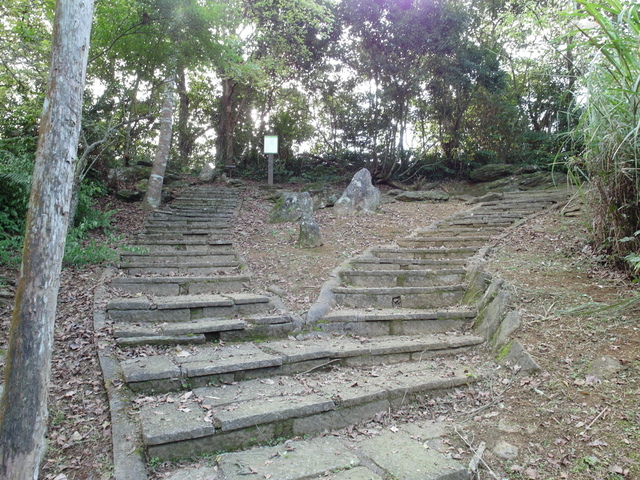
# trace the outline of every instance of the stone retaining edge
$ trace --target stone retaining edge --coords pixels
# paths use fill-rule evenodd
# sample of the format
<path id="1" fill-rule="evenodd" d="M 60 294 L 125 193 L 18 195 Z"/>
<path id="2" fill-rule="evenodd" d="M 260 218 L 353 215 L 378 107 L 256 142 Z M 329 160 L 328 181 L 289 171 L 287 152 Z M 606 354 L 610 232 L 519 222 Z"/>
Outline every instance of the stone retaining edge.
<path id="1" fill-rule="evenodd" d="M 489 244 L 482 247 L 475 256 L 470 259 L 467 265 L 467 274 L 468 290 L 463 303 L 476 307 L 478 312 L 473 328 L 475 333 L 486 338 L 486 344 L 497 362 L 512 365 L 515 369 L 515 373 L 521 373 L 526 375 L 536 373 L 542 370 L 533 357 L 519 341 L 513 338 L 513 334 L 519 330 L 522 320 L 517 308 L 518 301 L 515 288 L 505 281 L 485 271 L 484 264 L 492 250 L 496 247 L 497 243 L 507 237 L 518 227 L 540 216 L 548 214 L 551 210 L 561 210 L 570 200 L 560 201 L 546 209 L 523 218 L 506 229 Z"/>
<path id="2" fill-rule="evenodd" d="M 139 425 L 131 419 L 126 410 L 131 401 L 121 388 L 117 388 L 117 383 L 124 383 L 122 372 L 114 353 L 112 344 L 103 338 L 96 341 L 98 356 L 103 375 L 104 386 L 108 397 L 111 422 L 114 475 L 115 480 L 144 480 L 148 479 L 142 444 L 142 439 Z M 106 293 L 105 282 L 115 274 L 115 268 L 106 268 L 94 293 L 93 317 L 94 321 L 94 333 L 106 327 Z"/>

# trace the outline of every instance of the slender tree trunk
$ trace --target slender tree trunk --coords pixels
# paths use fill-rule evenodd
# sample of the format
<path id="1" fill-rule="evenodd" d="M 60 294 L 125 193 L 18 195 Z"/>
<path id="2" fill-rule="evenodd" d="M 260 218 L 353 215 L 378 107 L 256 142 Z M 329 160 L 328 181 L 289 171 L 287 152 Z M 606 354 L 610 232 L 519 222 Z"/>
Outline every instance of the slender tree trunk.
<path id="1" fill-rule="evenodd" d="M 166 81 L 160 124 L 160 129 L 158 145 L 143 204 L 143 208 L 152 209 L 156 209 L 160 204 L 165 172 L 169 157 L 173 128 L 173 120 L 175 77 L 173 75 Z"/>
<path id="2" fill-rule="evenodd" d="M 48 414 L 47 400 L 55 317 L 61 270 L 69 218 L 69 211 L 82 110 L 82 103 L 93 8 L 93 0 L 58 0 L 56 5 L 51 62 L 48 86 L 44 105 L 28 210 L 22 262 L 11 326 L 5 371 L 5 388 L 0 403 L 0 478 L 12 480 L 37 480 L 41 461 L 45 450 L 45 434 Z"/>
<path id="3" fill-rule="evenodd" d="M 190 103 L 186 83 L 186 76 L 184 66 L 180 63 L 177 70 L 177 85 L 179 101 L 177 132 L 178 136 L 178 146 L 179 162 L 181 167 L 186 167 L 189 163 L 191 154 L 193 147 L 193 135 L 189 131 Z"/>

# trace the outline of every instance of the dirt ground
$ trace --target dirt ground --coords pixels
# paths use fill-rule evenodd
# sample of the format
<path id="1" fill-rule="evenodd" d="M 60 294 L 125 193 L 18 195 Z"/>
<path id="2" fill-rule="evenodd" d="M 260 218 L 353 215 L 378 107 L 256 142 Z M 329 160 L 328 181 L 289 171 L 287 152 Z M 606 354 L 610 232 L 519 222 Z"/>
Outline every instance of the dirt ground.
<path id="1" fill-rule="evenodd" d="M 498 376 L 467 391 L 455 391 L 362 426 L 336 433 L 347 435 L 365 434 L 428 417 L 450 420 L 458 424 L 457 434 L 445 441 L 453 457 L 467 462 L 485 446 L 478 479 L 640 479 L 640 408 L 639 404 L 640 336 L 639 312 L 632 308 L 601 308 L 637 296 L 637 287 L 621 275 L 602 266 L 587 244 L 588 211 L 571 208 L 542 215 L 514 230 L 494 247 L 486 263 L 487 269 L 510 283 L 525 325 L 517 335 L 543 370 L 540 374 L 528 377 L 516 376 L 509 366 L 500 367 Z M 234 232 L 235 245 L 250 265 L 257 289 L 278 287 L 284 291 L 283 300 L 290 309 L 303 315 L 316 298 L 321 286 L 336 266 L 368 247 L 390 243 L 394 239 L 467 207 L 460 199 L 439 203 L 385 203 L 380 214 L 351 218 L 335 217 L 329 208 L 315 213 L 325 245 L 314 249 L 296 248 L 297 225 L 265 223 L 269 207 L 266 191 L 249 184 Z M 111 478 L 111 443 L 108 407 L 95 352 L 91 313 L 93 292 L 102 267 L 64 270 L 58 310 L 50 399 L 49 448 L 40 479 L 51 480 L 106 480 Z M 110 204 L 120 209 L 115 222 L 126 236 L 139 229 L 144 218 L 134 205 Z M 0 352 L 5 351 L 10 317 L 10 306 L 0 306 Z M 13 272 L 2 269 L 6 277 Z"/>

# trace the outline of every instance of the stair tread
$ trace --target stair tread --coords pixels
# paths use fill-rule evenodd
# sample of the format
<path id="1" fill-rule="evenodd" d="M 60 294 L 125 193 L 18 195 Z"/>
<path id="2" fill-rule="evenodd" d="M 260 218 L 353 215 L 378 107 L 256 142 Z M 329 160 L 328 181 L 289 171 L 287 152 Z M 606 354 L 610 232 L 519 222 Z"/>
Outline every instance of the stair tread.
<path id="1" fill-rule="evenodd" d="M 419 363 L 403 363 L 391 365 L 383 365 L 367 370 L 359 370 L 351 368 L 337 368 L 327 372 L 313 372 L 299 377 L 281 377 L 277 379 L 252 380 L 235 384 L 199 388 L 181 395 L 173 394 L 171 402 L 164 397 L 146 401 L 141 407 L 142 431 L 148 444 L 153 445 L 168 443 L 277 422 L 290 419 L 309 416 L 384 400 L 399 398 L 415 393 L 466 385 L 475 381 L 481 376 L 481 372 L 472 372 L 467 366 L 455 361 L 444 363 L 438 360 L 426 360 Z M 345 422 L 350 423 L 350 419 L 344 418 Z"/>

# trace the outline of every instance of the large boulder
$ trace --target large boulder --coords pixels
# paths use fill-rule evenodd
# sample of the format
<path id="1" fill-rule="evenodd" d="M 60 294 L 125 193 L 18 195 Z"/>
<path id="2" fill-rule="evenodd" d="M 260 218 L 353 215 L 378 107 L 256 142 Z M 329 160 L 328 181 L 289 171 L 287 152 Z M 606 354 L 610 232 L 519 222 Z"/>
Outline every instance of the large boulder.
<path id="1" fill-rule="evenodd" d="M 335 213 L 339 215 L 347 215 L 360 212 L 371 213 L 375 212 L 379 207 L 381 200 L 381 195 L 379 189 L 372 184 L 372 178 L 370 173 L 365 167 L 354 175 L 349 185 L 334 206 Z"/>
<path id="2" fill-rule="evenodd" d="M 504 164 L 488 164 L 471 171 L 469 175 L 470 180 L 474 182 L 489 182 L 500 179 L 504 177 L 512 175 L 517 170 L 516 166 Z"/>
<path id="3" fill-rule="evenodd" d="M 420 191 L 408 191 L 397 194 L 395 198 L 399 201 L 408 202 L 435 201 L 447 201 L 449 198 L 449 194 L 441 190 L 422 190 Z"/>
<path id="4" fill-rule="evenodd" d="M 311 215 L 313 210 L 313 202 L 309 193 L 305 192 L 300 193 L 296 192 L 284 192 L 276 200 L 274 205 L 269 215 L 268 222 L 273 223 L 295 222 L 301 219 L 305 213 Z"/>

